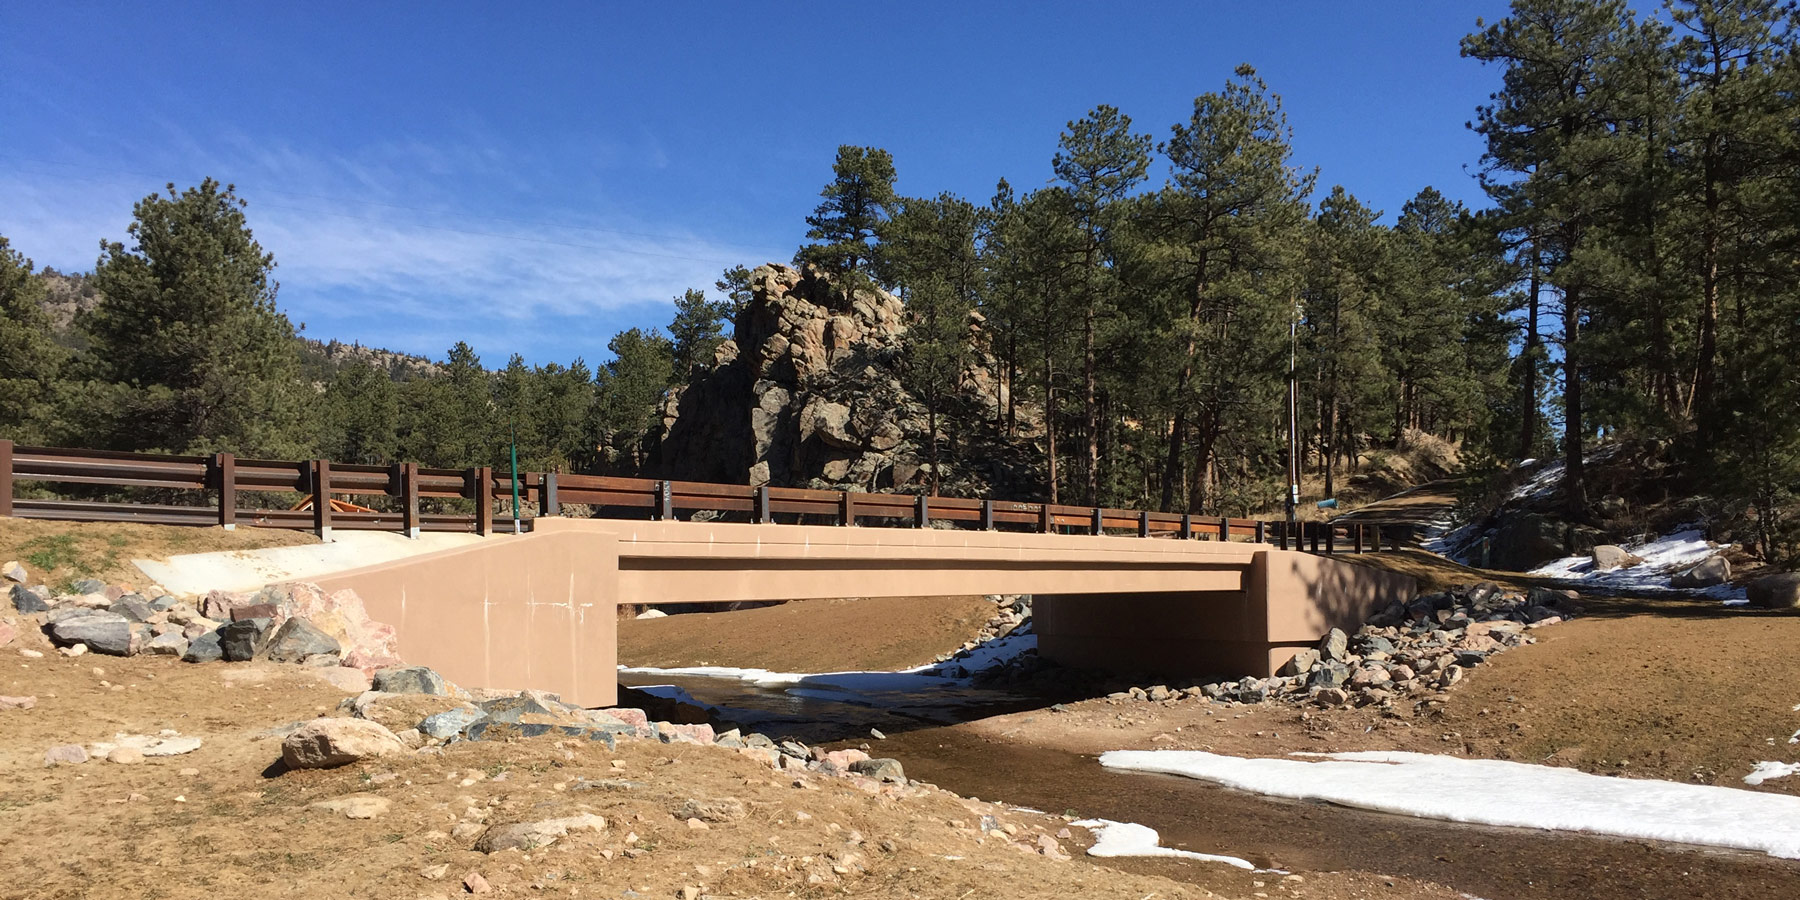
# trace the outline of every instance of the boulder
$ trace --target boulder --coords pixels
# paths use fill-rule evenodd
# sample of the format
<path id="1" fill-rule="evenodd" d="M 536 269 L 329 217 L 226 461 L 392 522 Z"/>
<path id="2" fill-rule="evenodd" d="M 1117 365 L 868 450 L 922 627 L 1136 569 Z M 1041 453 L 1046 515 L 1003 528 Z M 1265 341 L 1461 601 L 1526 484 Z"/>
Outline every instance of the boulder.
<path id="1" fill-rule="evenodd" d="M 409 751 L 399 738 L 386 728 L 372 721 L 349 718 L 320 718 L 306 724 L 285 737 L 282 742 L 281 759 L 291 769 L 330 768 L 349 764 L 368 758 L 405 754 Z"/>
<path id="2" fill-rule="evenodd" d="M 1594 569 L 1601 571 L 1607 571 L 1635 566 L 1642 563 L 1643 559 L 1616 545 L 1602 544 L 1592 548 L 1591 553 Z"/>
<path id="3" fill-rule="evenodd" d="M 1746 587 L 1747 597 L 1751 605 L 1768 609 L 1783 609 L 1800 608 L 1800 573 L 1778 573 L 1760 577 L 1750 582 Z"/>
<path id="4" fill-rule="evenodd" d="M 49 607 L 45 594 L 39 591 L 28 588 L 21 584 L 15 584 L 10 587 L 9 595 L 16 612 L 28 614 L 48 611 Z"/>
<path id="5" fill-rule="evenodd" d="M 73 592 L 79 595 L 98 594 L 104 596 L 104 592 L 107 586 L 104 582 L 98 579 L 89 578 L 76 581 L 72 586 Z M 107 597 L 107 602 L 111 602 L 113 598 Z"/>
<path id="6" fill-rule="evenodd" d="M 273 620 L 266 618 L 251 618 L 234 621 L 217 630 L 222 654 L 225 661 L 238 662 L 253 660 L 265 644 Z"/>
<path id="7" fill-rule="evenodd" d="M 293 617 L 282 623 L 269 640 L 265 652 L 268 658 L 277 662 L 299 663 L 314 655 L 329 655 L 336 658 L 341 649 L 338 641 L 315 626 L 305 618 Z"/>
<path id="8" fill-rule="evenodd" d="M 127 594 L 122 596 L 111 604 L 108 610 L 123 617 L 132 622 L 141 623 L 148 621 L 151 615 L 155 612 L 143 598 L 134 594 Z"/>
<path id="9" fill-rule="evenodd" d="M 194 663 L 215 662 L 224 659 L 219 630 L 211 630 L 191 638 L 187 648 L 181 657 L 184 662 Z"/>
<path id="10" fill-rule="evenodd" d="M 151 639 L 144 647 L 144 652 L 153 655 L 163 655 L 181 657 L 185 655 L 189 648 L 189 643 L 180 632 L 167 632 Z"/>
<path id="11" fill-rule="evenodd" d="M 1344 631 L 1334 627 L 1321 639 L 1318 648 L 1318 653 L 1322 659 L 1340 662 L 1345 660 L 1348 650 L 1348 637 Z"/>
<path id="12" fill-rule="evenodd" d="M 425 717 L 417 726 L 420 733 L 437 740 L 446 740 L 460 733 L 470 725 L 482 719 L 484 714 L 478 707 L 462 706 Z"/>
<path id="13" fill-rule="evenodd" d="M 1698 589 L 1724 584 L 1731 579 L 1731 568 L 1728 559 L 1723 556 L 1711 556 L 1686 571 L 1676 574 L 1671 580 L 1671 586 L 1680 589 Z"/>
<path id="14" fill-rule="evenodd" d="M 904 783 L 906 779 L 902 765 L 898 760 L 887 758 L 873 758 L 853 762 L 849 769 L 854 773 L 884 781 L 896 783 Z"/>
<path id="15" fill-rule="evenodd" d="M 83 644 L 91 651 L 119 656 L 129 656 L 138 651 L 139 645 L 131 622 L 119 615 L 110 612 L 93 611 L 61 619 L 49 626 L 51 641 L 59 646 L 66 647 Z"/>
<path id="16" fill-rule="evenodd" d="M 440 695 L 447 695 L 451 693 L 447 683 L 438 673 L 428 667 L 415 666 L 383 669 L 373 674 L 373 690 L 389 693 L 406 693 Z"/>

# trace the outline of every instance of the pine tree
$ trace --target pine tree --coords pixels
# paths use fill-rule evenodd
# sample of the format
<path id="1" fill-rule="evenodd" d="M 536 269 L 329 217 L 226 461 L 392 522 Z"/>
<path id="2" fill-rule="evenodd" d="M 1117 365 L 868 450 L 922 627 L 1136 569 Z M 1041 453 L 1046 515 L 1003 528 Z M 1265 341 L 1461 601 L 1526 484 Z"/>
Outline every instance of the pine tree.
<path id="1" fill-rule="evenodd" d="M 924 400 L 927 412 L 931 492 L 935 495 L 942 480 L 943 468 L 939 432 L 948 399 L 955 394 L 970 357 L 969 313 L 979 304 L 980 268 L 976 244 L 981 218 L 974 205 L 947 192 L 933 199 L 904 199 L 885 230 L 884 278 L 899 286 L 908 314 L 906 379 L 910 388 Z"/>
<path id="2" fill-rule="evenodd" d="M 615 358 L 601 366 L 595 373 L 595 399 L 591 428 L 609 463 L 627 463 L 631 472 L 640 469 L 645 459 L 643 442 L 659 412 L 662 397 L 674 382 L 674 350 L 672 342 L 659 332 L 632 328 L 614 335 L 608 345 Z"/>
<path id="3" fill-rule="evenodd" d="M 88 363 L 100 378 L 122 386 L 128 399 L 124 416 L 106 425 L 105 443 L 114 447 L 192 452 L 227 449 L 243 453 L 286 454 L 301 449 L 295 391 L 297 364 L 294 328 L 275 306 L 274 258 L 254 240 L 233 187 L 209 179 L 178 194 L 170 183 L 167 197 L 152 194 L 136 204 L 129 231 L 134 245 L 105 241 L 92 279 L 104 299 L 81 324 L 92 343 Z"/>
<path id="4" fill-rule="evenodd" d="M 709 300 L 701 290 L 689 289 L 681 296 L 674 298 L 676 312 L 668 330 L 672 340 L 674 372 L 678 381 L 685 383 L 693 369 L 710 363 L 715 349 L 723 342 L 723 319 L 730 314 L 730 303 Z"/>
<path id="5" fill-rule="evenodd" d="M 805 237 L 816 242 L 802 246 L 796 254 L 795 264 L 813 263 L 836 275 L 869 277 L 877 248 L 875 242 L 896 198 L 894 187 L 896 175 L 891 154 L 879 148 L 844 145 L 839 147 L 833 168 L 834 178 L 820 193 L 823 200 L 805 222 L 810 226 Z"/>
<path id="6" fill-rule="evenodd" d="M 0 235 L 0 434 L 19 442 L 34 443 L 44 439 L 56 384 L 66 355 L 51 339 L 49 322 L 40 306 L 45 290 L 42 280 L 33 271 L 33 262 L 11 248 L 8 239 Z"/>
<path id="7" fill-rule="evenodd" d="M 387 373 L 370 364 L 356 363 L 340 368 L 325 388 L 320 452 L 330 459 L 357 464 L 379 464 L 394 461 L 398 448 L 399 402 L 397 389 Z"/>

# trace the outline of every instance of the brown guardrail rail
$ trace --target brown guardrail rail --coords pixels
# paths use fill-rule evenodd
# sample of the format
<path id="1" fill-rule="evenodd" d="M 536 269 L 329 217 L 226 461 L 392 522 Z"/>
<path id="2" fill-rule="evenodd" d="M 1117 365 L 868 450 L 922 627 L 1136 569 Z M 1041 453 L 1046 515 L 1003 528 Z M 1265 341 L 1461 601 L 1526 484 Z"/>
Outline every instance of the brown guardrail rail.
<path id="1" fill-rule="evenodd" d="M 332 529 L 475 532 L 512 531 L 511 515 L 496 516 L 495 502 L 512 498 L 513 479 L 486 466 L 464 469 L 422 467 L 409 461 L 378 465 L 234 458 L 232 454 L 184 456 L 25 446 L 0 438 L 0 516 L 79 521 L 121 521 L 176 525 L 234 525 L 311 530 L 327 536 Z M 1148 539 L 1247 540 L 1316 553 L 1377 552 L 1396 548 L 1376 523 L 1297 523 L 1046 503 L 695 482 L 524 471 L 518 477 L 520 498 L 535 502 L 539 515 L 558 515 L 565 504 L 593 506 L 601 517 L 676 519 L 707 511 L 762 524 L 826 519 L 837 524 L 930 527 L 939 520 L 960 527 L 1063 533 L 1130 535 Z M 195 502 L 14 497 L 20 482 L 152 490 Z M 313 502 L 305 509 L 256 505 L 275 492 L 312 497 L 387 497 L 392 511 L 344 511 L 327 502 Z M 473 500 L 472 513 L 421 512 L 420 498 Z"/>

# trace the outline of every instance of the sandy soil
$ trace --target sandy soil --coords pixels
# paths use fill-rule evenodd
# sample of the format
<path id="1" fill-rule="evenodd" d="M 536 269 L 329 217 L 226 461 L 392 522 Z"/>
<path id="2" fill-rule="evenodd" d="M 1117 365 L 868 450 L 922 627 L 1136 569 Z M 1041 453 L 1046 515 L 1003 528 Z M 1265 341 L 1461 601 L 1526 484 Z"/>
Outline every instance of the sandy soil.
<path id="1" fill-rule="evenodd" d="M 0 869 L 2 898 L 423 897 L 462 894 L 464 877 L 478 872 L 496 894 L 673 898 L 690 886 L 703 896 L 1016 897 L 1455 897 L 1441 887 L 1401 879 L 1392 886 L 1364 875 L 1254 875 L 1214 864 L 1178 881 L 1127 863 L 1125 872 L 1082 856 L 1087 831 L 1075 827 L 1056 841 L 1076 858 L 1060 861 L 1019 846 L 1068 829 L 1064 817 L 987 805 L 928 788 L 871 795 L 845 779 L 781 774 L 725 748 L 624 741 L 614 753 L 598 743 L 547 739 L 455 744 L 444 751 L 367 762 L 333 770 L 281 772 L 271 727 L 331 710 L 343 696 L 298 668 L 259 663 L 192 666 L 161 658 L 22 658 L 7 648 L 0 692 L 37 696 L 34 709 L 0 711 Z M 169 727 L 205 740 L 193 754 L 127 765 L 99 761 L 45 768 L 42 754 L 53 743 L 102 741 L 121 731 L 153 733 Z M 540 820 L 585 812 L 605 817 L 605 830 L 572 834 L 548 848 L 481 855 L 454 826 Z M 687 800 L 741 800 L 747 815 L 698 830 L 674 814 Z M 372 819 L 353 820 L 313 804 L 347 797 L 385 798 L 391 806 Z M 984 815 L 1017 832 L 1010 838 L 979 830 Z M 619 781 L 609 789 L 583 789 L 582 781 Z"/>
<path id="2" fill-rule="evenodd" d="M 318 543 L 315 537 L 305 532 L 244 526 L 228 531 L 217 526 L 207 528 L 126 523 L 86 523 L 0 518 L 0 562 L 15 560 L 25 563 L 34 579 L 59 588 L 72 581 L 91 577 L 113 584 L 145 585 L 145 576 L 132 564 L 131 559 L 165 559 L 175 555 L 231 550 L 244 550 Z"/>
<path id="3" fill-rule="evenodd" d="M 823 672 L 859 669 L 894 670 L 922 665 L 972 639 L 995 611 L 995 605 L 980 596 L 799 601 L 770 607 L 729 612 L 685 614 L 652 619 L 619 622 L 619 660 L 624 665 L 665 667 L 707 665 L 767 668 L 779 671 Z"/>

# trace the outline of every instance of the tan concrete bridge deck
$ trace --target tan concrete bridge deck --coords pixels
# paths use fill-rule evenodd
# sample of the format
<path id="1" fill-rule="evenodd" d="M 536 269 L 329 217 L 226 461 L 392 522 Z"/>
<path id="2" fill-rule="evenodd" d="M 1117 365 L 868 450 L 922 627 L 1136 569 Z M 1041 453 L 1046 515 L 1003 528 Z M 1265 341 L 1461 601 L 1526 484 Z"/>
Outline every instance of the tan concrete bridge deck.
<path id="1" fill-rule="evenodd" d="M 355 589 L 374 618 L 395 625 L 402 657 L 468 686 L 547 689 L 589 707 L 615 704 L 618 604 L 1031 593 L 1040 654 L 1063 663 L 1135 671 L 1267 675 L 1332 627 L 1352 626 L 1391 600 L 1411 596 L 1411 578 L 1259 543 L 966 530 L 545 518 L 535 520 L 532 532 L 335 574 L 318 582 L 328 590 Z"/>

